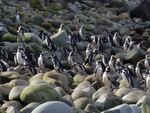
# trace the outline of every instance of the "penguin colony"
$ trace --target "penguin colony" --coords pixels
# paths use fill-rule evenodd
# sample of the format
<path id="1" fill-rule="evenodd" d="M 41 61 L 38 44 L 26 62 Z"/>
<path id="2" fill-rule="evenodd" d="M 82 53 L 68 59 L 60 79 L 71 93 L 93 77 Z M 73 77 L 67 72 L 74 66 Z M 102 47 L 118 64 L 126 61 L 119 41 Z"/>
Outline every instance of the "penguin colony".
<path id="1" fill-rule="evenodd" d="M 47 47 L 47 51 L 41 51 L 37 59 L 34 54 L 26 55 L 27 52 L 25 48 L 25 44 L 24 39 L 20 39 L 20 35 L 23 35 L 28 32 L 33 32 L 31 28 L 23 26 L 19 26 L 17 31 L 18 35 L 18 43 L 21 43 L 21 46 L 18 46 L 16 51 L 14 53 L 14 60 L 15 66 L 19 66 L 21 68 L 26 68 L 34 75 L 40 72 L 45 72 L 49 70 L 53 69 L 60 72 L 69 74 L 74 77 L 77 74 L 83 74 L 87 76 L 93 74 L 93 83 L 101 81 L 104 85 L 109 87 L 115 89 L 119 87 L 120 83 L 119 81 L 123 80 L 127 87 L 136 87 L 134 83 L 133 79 L 136 79 L 140 84 L 139 86 L 145 85 L 148 91 L 150 91 L 150 65 L 149 56 L 147 55 L 135 65 L 129 63 L 125 63 L 122 59 L 117 57 L 113 55 L 108 56 L 105 50 L 107 46 L 112 46 L 118 48 L 123 50 L 121 51 L 127 52 L 136 49 L 140 49 L 144 50 L 143 47 L 143 41 L 136 44 L 133 40 L 131 36 L 127 36 L 124 38 L 117 32 L 113 33 L 106 31 L 103 37 L 97 35 L 87 36 L 84 32 L 84 26 L 81 26 L 78 31 L 68 31 L 68 39 L 67 43 L 69 48 L 62 47 L 58 47 L 52 42 L 51 38 L 51 34 L 47 34 L 43 29 L 37 34 L 41 41 L 45 43 Z M 7 62 L 9 58 L 9 56 L 7 52 L 2 45 L 0 48 L 0 71 L 2 72 L 12 70 Z M 85 51 L 78 49 L 77 43 L 81 41 L 88 41 L 89 43 Z M 51 61 L 52 67 L 47 67 L 46 63 L 45 53 L 49 53 L 48 60 Z M 64 55 L 67 56 L 67 65 L 69 66 L 64 66 L 62 59 L 62 54 L 66 54 Z M 61 24 L 58 32 L 65 30 L 64 25 L 65 24 Z M 82 58 L 82 62 L 77 61 L 76 55 L 78 55 Z M 20 24 L 19 16 L 17 12 L 16 21 Z M 88 68 L 92 68 L 93 70 L 89 72 Z M 99 54 L 99 58 L 95 58 L 98 56 Z"/>

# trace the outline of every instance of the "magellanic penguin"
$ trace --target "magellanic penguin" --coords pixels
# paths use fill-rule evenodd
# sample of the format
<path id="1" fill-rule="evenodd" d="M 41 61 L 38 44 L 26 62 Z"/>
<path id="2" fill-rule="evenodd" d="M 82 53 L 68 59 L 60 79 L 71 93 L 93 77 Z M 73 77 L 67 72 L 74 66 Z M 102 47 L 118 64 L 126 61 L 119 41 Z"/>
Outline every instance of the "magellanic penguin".
<path id="1" fill-rule="evenodd" d="M 69 54 L 68 59 L 68 63 L 70 66 L 71 67 L 74 65 L 75 61 L 74 56 L 74 52 L 72 50 Z"/>
<path id="2" fill-rule="evenodd" d="M 143 80 L 142 73 L 141 64 L 142 66 L 141 62 L 137 62 L 137 64 L 135 68 L 135 72 L 139 80 Z"/>
<path id="3" fill-rule="evenodd" d="M 80 26 L 79 30 L 79 34 L 82 40 L 85 40 L 85 37 L 83 31 L 83 26 Z"/>
<path id="4" fill-rule="evenodd" d="M 38 65 L 40 69 L 40 70 L 44 70 L 45 69 L 44 58 L 44 54 L 45 53 L 41 52 L 39 57 L 38 58 Z"/>
<path id="5" fill-rule="evenodd" d="M 145 57 L 144 63 L 144 67 L 145 65 L 146 70 L 150 70 L 150 65 L 149 56 L 147 54 Z"/>
<path id="6" fill-rule="evenodd" d="M 104 66 L 107 67 L 108 65 L 108 61 L 104 55 L 102 55 L 102 59 L 101 59 Z"/>
<path id="7" fill-rule="evenodd" d="M 50 35 L 45 36 L 46 40 L 45 38 L 46 41 L 46 44 L 49 49 L 54 51 L 58 50 L 57 49 L 52 41 L 49 36 Z"/>
<path id="8" fill-rule="evenodd" d="M 73 65 L 72 70 L 73 68 L 73 72 L 74 70 L 77 75 L 77 73 L 82 74 L 87 74 L 86 71 L 86 69 L 83 64 L 80 64 L 75 62 Z"/>
<path id="9" fill-rule="evenodd" d="M 25 64 L 24 56 L 25 58 L 26 56 L 24 52 L 24 48 L 20 46 L 18 46 L 16 54 L 14 57 L 14 60 L 18 63 L 16 64 L 23 65 Z"/>
<path id="10" fill-rule="evenodd" d="M 17 12 L 16 17 L 16 23 L 19 24 L 21 23 L 20 18 L 19 12 Z"/>
<path id="11" fill-rule="evenodd" d="M 58 30 L 58 32 L 59 32 L 63 30 L 64 30 L 64 24 L 61 24 Z"/>
<path id="12" fill-rule="evenodd" d="M 127 70 L 123 69 L 121 73 L 122 81 L 123 79 L 127 87 L 131 87 L 132 85 L 131 86 L 131 81 L 130 76 Z"/>
<path id="13" fill-rule="evenodd" d="M 53 55 L 49 55 L 51 56 L 49 57 L 51 60 L 53 64 L 54 69 L 57 71 L 61 71 L 62 69 L 62 67 L 61 62 L 60 62 L 55 54 L 51 54 Z"/>
<path id="14" fill-rule="evenodd" d="M 131 43 L 132 39 L 130 36 L 127 36 L 123 45 L 123 49 L 124 51 L 128 51 L 130 46 L 130 41 Z"/>
<path id="15" fill-rule="evenodd" d="M 110 74 L 111 70 L 109 66 L 108 65 L 105 69 L 105 70 L 102 76 L 102 82 L 103 82 L 105 86 L 107 86 L 111 88 L 112 86 L 112 84 L 110 78 Z"/>
<path id="16" fill-rule="evenodd" d="M 6 50 L 5 50 L 3 46 L 1 46 L 0 49 L 0 58 L 3 59 L 8 59 L 8 54 Z"/>
<path id="17" fill-rule="evenodd" d="M 102 76 L 103 72 L 102 64 L 100 63 L 103 63 L 99 60 L 97 61 L 96 62 L 96 66 L 94 72 L 95 76 L 98 80 L 102 80 Z"/>
<path id="18" fill-rule="evenodd" d="M 150 70 L 149 73 L 146 79 L 146 86 L 148 90 L 149 94 L 150 92 Z"/>
<path id="19" fill-rule="evenodd" d="M 9 64 L 5 61 L 2 59 L 0 61 L 0 69 L 3 73 L 3 71 L 7 71 L 9 67 Z"/>
<path id="20" fill-rule="evenodd" d="M 116 47 L 120 47 L 121 45 L 121 38 L 117 32 L 116 31 L 113 37 L 113 43 Z"/>
<path id="21" fill-rule="evenodd" d="M 86 53 L 86 57 L 87 57 L 91 54 L 93 50 L 92 49 L 91 44 L 88 44 L 87 46 Z"/>
<path id="22" fill-rule="evenodd" d="M 113 72 L 117 71 L 115 69 L 115 62 L 116 60 L 114 55 L 111 55 L 110 59 L 108 63 L 108 64 L 112 69 Z"/>
<path id="23" fill-rule="evenodd" d="M 38 36 L 43 42 L 45 39 L 45 35 L 44 30 L 40 30 L 38 34 Z"/>

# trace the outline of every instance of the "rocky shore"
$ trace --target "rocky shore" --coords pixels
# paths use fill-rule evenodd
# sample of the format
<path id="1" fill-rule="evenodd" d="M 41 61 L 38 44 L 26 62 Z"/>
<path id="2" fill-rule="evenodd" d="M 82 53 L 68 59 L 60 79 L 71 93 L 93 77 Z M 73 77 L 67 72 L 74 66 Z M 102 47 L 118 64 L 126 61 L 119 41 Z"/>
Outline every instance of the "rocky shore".
<path id="1" fill-rule="evenodd" d="M 149 60 L 150 50 L 150 10 L 147 6 L 150 2 L 146 0 L 141 1 L 139 0 L 61 0 L 0 0 L 0 113 L 150 113 L 150 64 Z M 21 64 L 18 56 L 21 52 L 23 62 Z M 108 61 L 106 65 L 103 61 L 104 56 Z M 99 64 L 101 70 L 97 71 Z M 109 76 L 104 75 L 109 71 Z M 71 37 L 75 37 L 75 43 L 74 41 Z M 112 65 L 113 59 L 116 62 Z M 120 38 L 120 43 L 116 42 Z M 42 64 L 40 59 L 43 59 Z M 42 36 L 39 34 L 42 32 Z"/>

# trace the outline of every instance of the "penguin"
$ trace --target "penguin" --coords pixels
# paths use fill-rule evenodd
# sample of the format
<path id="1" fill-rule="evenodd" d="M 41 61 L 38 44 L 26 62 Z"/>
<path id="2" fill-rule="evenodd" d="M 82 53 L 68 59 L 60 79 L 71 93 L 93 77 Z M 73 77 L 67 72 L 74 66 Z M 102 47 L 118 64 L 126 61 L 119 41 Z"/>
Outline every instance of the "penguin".
<path id="1" fill-rule="evenodd" d="M 130 76 L 127 70 L 123 69 L 121 73 L 121 76 L 127 86 L 127 87 L 131 87 L 131 81 Z"/>
<path id="2" fill-rule="evenodd" d="M 45 39 L 45 35 L 44 30 L 40 30 L 38 34 L 38 36 L 43 42 Z"/>
<path id="3" fill-rule="evenodd" d="M 120 47 L 121 45 L 121 38 L 116 31 L 113 37 L 113 43 L 116 47 Z"/>
<path id="4" fill-rule="evenodd" d="M 9 64 L 5 61 L 2 59 L 0 61 L 0 69 L 3 73 L 3 71 L 7 71 L 9 68 Z"/>
<path id="5" fill-rule="evenodd" d="M 118 57 L 115 63 L 115 68 L 116 70 L 120 70 L 121 67 L 123 67 L 123 63 L 121 59 L 119 58 Z"/>
<path id="6" fill-rule="evenodd" d="M 88 54 L 90 55 L 85 58 L 84 64 L 85 66 L 88 62 L 88 64 L 92 64 L 93 60 L 94 60 L 98 50 L 96 49 L 95 49 L 90 53 L 92 54 Z"/>
<path id="7" fill-rule="evenodd" d="M 115 59 L 114 55 L 111 55 L 110 59 L 108 63 L 108 64 L 112 69 L 113 72 L 117 71 L 115 69 L 115 63 L 116 59 Z"/>
<path id="8" fill-rule="evenodd" d="M 79 34 L 82 40 L 86 39 L 85 38 L 83 31 L 83 26 L 80 26 L 79 30 Z"/>
<path id="9" fill-rule="evenodd" d="M 83 64 L 80 64 L 75 62 L 73 65 L 72 69 L 77 73 L 82 74 L 86 74 L 86 69 Z"/>
<path id="10" fill-rule="evenodd" d="M 136 46 L 134 41 L 131 41 L 129 44 L 128 52 L 129 51 L 137 48 L 136 47 Z"/>
<path id="11" fill-rule="evenodd" d="M 48 34 L 47 36 L 45 36 L 46 39 L 45 40 L 47 47 L 51 50 L 56 51 L 58 49 L 56 47 L 50 38 Z"/>
<path id="12" fill-rule="evenodd" d="M 91 44 L 89 44 L 87 45 L 86 54 L 86 58 L 91 54 L 93 50 L 92 49 Z"/>
<path id="13" fill-rule="evenodd" d="M 16 17 L 16 23 L 19 24 L 21 23 L 20 18 L 19 12 L 17 12 Z"/>
<path id="14" fill-rule="evenodd" d="M 68 59 L 68 63 L 70 66 L 71 67 L 74 65 L 75 61 L 74 56 L 74 52 L 72 50 L 69 54 Z"/>
<path id="15" fill-rule="evenodd" d="M 110 78 L 110 73 L 111 71 L 109 66 L 107 66 L 102 76 L 102 82 L 103 82 L 105 86 L 107 86 L 111 88 L 112 86 L 112 84 Z"/>
<path id="16" fill-rule="evenodd" d="M 105 67 L 109 66 L 108 65 L 108 62 L 105 56 L 103 54 L 102 56 L 102 62 Z"/>
<path id="17" fill-rule="evenodd" d="M 102 76 L 103 72 L 102 64 L 100 63 L 103 63 L 99 60 L 97 61 L 96 62 L 96 66 L 94 72 L 95 77 L 99 79 L 100 80 L 102 80 Z"/>
<path id="18" fill-rule="evenodd" d="M 25 51 L 23 47 L 19 46 L 18 45 L 17 51 L 15 56 L 14 57 L 16 63 L 17 61 L 17 64 L 22 65 L 26 64 L 25 63 L 25 60 L 24 59 L 26 56 L 24 52 Z"/>
<path id="19" fill-rule="evenodd" d="M 130 36 L 127 36 L 123 45 L 123 49 L 124 51 L 128 51 L 130 46 L 130 41 L 131 43 L 132 39 Z"/>
<path id="20" fill-rule="evenodd" d="M 45 69 L 44 58 L 44 54 L 45 53 L 41 52 L 39 57 L 38 58 L 38 65 L 40 69 L 40 70 L 44 70 Z"/>
<path id="21" fill-rule="evenodd" d="M 59 32 L 63 30 L 64 30 L 64 24 L 61 24 L 58 30 L 58 32 Z"/>
<path id="22" fill-rule="evenodd" d="M 144 61 L 144 65 L 146 69 L 146 70 L 150 70 L 150 63 L 148 62 L 150 62 L 148 57 L 150 56 L 146 55 Z"/>
<path id="23" fill-rule="evenodd" d="M 60 62 L 55 54 L 51 54 L 53 55 L 49 55 L 51 56 L 49 57 L 51 60 L 53 64 L 53 66 L 56 71 L 58 71 L 62 70 L 62 66 Z"/>
<path id="24" fill-rule="evenodd" d="M 6 58 L 4 59 L 8 59 L 8 54 L 6 50 L 5 50 L 3 46 L 1 46 L 0 49 L 0 58 L 2 59 Z"/>
<path id="25" fill-rule="evenodd" d="M 138 77 L 139 80 L 142 80 L 143 79 L 142 75 L 141 64 L 142 66 L 141 62 L 137 62 L 137 64 L 135 68 L 135 72 L 137 77 Z"/>
<path id="26" fill-rule="evenodd" d="M 132 77 L 136 78 L 135 70 L 133 65 L 127 65 L 127 67 L 126 67 L 129 72 L 129 73 Z"/>
<path id="27" fill-rule="evenodd" d="M 148 90 L 149 94 L 150 92 L 150 70 L 149 73 L 146 79 L 146 86 Z"/>

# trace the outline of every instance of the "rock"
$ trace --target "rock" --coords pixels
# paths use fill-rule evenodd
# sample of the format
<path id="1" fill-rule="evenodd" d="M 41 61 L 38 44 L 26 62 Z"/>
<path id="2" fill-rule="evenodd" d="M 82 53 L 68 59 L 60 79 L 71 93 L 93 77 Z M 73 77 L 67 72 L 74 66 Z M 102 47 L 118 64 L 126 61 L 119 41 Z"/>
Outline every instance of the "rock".
<path id="1" fill-rule="evenodd" d="M 97 108 L 101 110 L 106 110 L 116 106 L 122 104 L 122 101 L 120 97 L 118 97 L 115 95 L 111 93 L 105 93 L 99 97 L 94 104 L 96 107 Z"/>
<path id="2" fill-rule="evenodd" d="M 12 88 L 12 86 L 10 86 L 7 84 L 1 84 L 0 87 L 0 97 L 2 98 L 8 98 L 8 96 Z M 3 97 L 1 97 L 1 96 L 2 96 Z"/>
<path id="3" fill-rule="evenodd" d="M 0 34 L 1 36 L 6 33 L 8 32 L 7 28 L 3 27 L 0 27 Z"/>
<path id="4" fill-rule="evenodd" d="M 32 23 L 36 24 L 37 25 L 41 25 L 44 21 L 44 17 L 41 15 L 33 15 L 31 18 Z"/>
<path id="5" fill-rule="evenodd" d="M 87 104 L 87 105 L 84 110 L 85 112 L 90 113 L 94 113 L 92 112 L 98 113 L 98 111 L 94 105 L 92 104 Z"/>
<path id="6" fill-rule="evenodd" d="M 77 42 L 77 46 L 79 49 L 80 50 L 86 50 L 87 46 L 89 43 L 90 42 L 84 41 L 79 41 L 81 42 Z"/>
<path id="7" fill-rule="evenodd" d="M 136 104 L 141 110 L 142 113 L 149 113 L 150 111 L 150 102 L 149 104 L 150 100 L 150 96 L 148 95 L 141 97 Z"/>
<path id="8" fill-rule="evenodd" d="M 88 81 L 85 81 L 81 83 L 74 89 L 74 93 L 75 92 L 79 90 L 82 90 L 83 91 L 90 97 L 94 94 L 96 90 L 94 89 Z"/>
<path id="9" fill-rule="evenodd" d="M 63 96 L 61 101 L 69 105 L 70 106 L 74 106 L 73 100 L 71 96 L 69 94 L 65 94 L 67 95 Z"/>
<path id="10" fill-rule="evenodd" d="M 28 86 L 29 84 L 30 83 L 25 80 L 19 79 L 15 79 L 13 80 L 12 80 L 8 83 L 12 86 Z"/>
<path id="11" fill-rule="evenodd" d="M 130 106 L 126 104 L 122 104 L 120 105 L 119 105 L 111 109 L 101 112 L 102 113 L 141 113 L 138 108 L 136 109 L 132 109 L 132 105 L 130 108 Z"/>
<path id="12" fill-rule="evenodd" d="M 20 103 L 17 101 L 7 101 L 2 105 L 2 109 L 6 110 L 8 108 L 11 106 L 12 106 L 17 109 L 21 109 L 22 107 L 21 103 Z"/>
<path id="13" fill-rule="evenodd" d="M 51 39 L 54 43 L 55 44 L 60 47 L 68 47 L 67 41 L 69 40 L 68 35 L 66 31 L 62 30 L 63 31 L 58 32 L 55 34 L 51 36 Z"/>
<path id="14" fill-rule="evenodd" d="M 105 86 L 103 87 L 102 87 L 95 92 L 92 96 L 93 101 L 94 100 L 97 100 L 99 97 L 105 93 L 111 93 L 112 91 L 112 89 Z"/>
<path id="15" fill-rule="evenodd" d="M 0 80 L 1 83 L 6 83 L 14 79 L 18 79 L 21 78 L 20 74 L 14 71 L 8 71 L 6 72 L 1 72 L 0 74 L 0 78 L 1 82 Z"/>
<path id="16" fill-rule="evenodd" d="M 12 106 L 8 107 L 8 109 L 6 111 L 6 113 L 20 113 L 20 111 Z"/>
<path id="17" fill-rule="evenodd" d="M 65 75 L 62 74 L 54 70 L 53 71 L 49 71 L 44 74 L 43 79 L 45 81 L 51 84 L 55 84 L 57 86 L 62 86 L 64 89 L 69 91 L 69 85 L 68 87 L 69 82 L 67 78 L 66 79 Z"/>
<path id="18" fill-rule="evenodd" d="M 22 92 L 20 96 L 22 102 L 26 103 L 37 102 L 41 103 L 54 100 L 57 100 L 58 98 L 59 97 L 57 92 L 47 83 L 43 81 L 39 80 L 35 80 L 34 82 L 33 80 L 31 84 L 30 82 L 30 85 L 25 88 Z"/>
<path id="19" fill-rule="evenodd" d="M 125 95 L 122 99 L 125 103 L 132 104 L 136 104 L 139 99 L 145 95 L 148 95 L 146 93 L 141 90 L 134 90 Z"/>
<path id="20" fill-rule="evenodd" d="M 88 104 L 92 103 L 92 100 L 88 98 L 84 97 L 83 97 L 81 98 L 80 98 L 74 101 L 75 108 L 84 110 L 87 105 Z"/>
<path id="21" fill-rule="evenodd" d="M 115 93 L 115 95 L 122 98 L 124 96 L 130 92 L 134 90 L 138 90 L 136 89 L 123 87 L 119 88 Z"/>
<path id="22" fill-rule="evenodd" d="M 85 97 L 89 97 L 87 93 L 82 90 L 77 90 L 79 91 L 74 91 L 71 95 L 71 97 L 74 99 L 72 100 L 77 100 L 79 98 Z"/>
<path id="23" fill-rule="evenodd" d="M 62 96 L 66 95 L 66 93 L 62 87 L 55 87 L 55 89 L 60 96 Z"/>
<path id="24" fill-rule="evenodd" d="M 140 60 L 144 58 L 146 53 L 142 50 L 140 49 L 136 49 L 126 52 L 120 52 L 116 54 L 116 57 L 120 58 L 126 61 L 134 64 L 138 62 Z"/>
<path id="25" fill-rule="evenodd" d="M 83 82 L 87 76 L 85 75 L 78 74 L 76 75 L 75 75 L 73 79 L 75 83 L 77 83 L 78 84 Z"/>
<path id="26" fill-rule="evenodd" d="M 149 14 L 150 10 L 149 5 L 150 5 L 150 1 L 146 0 L 147 1 L 142 1 L 138 6 L 129 11 L 129 14 L 131 18 L 135 18 L 134 17 L 138 18 L 142 18 L 144 20 L 149 20 L 150 16 L 150 12 Z"/>
<path id="27" fill-rule="evenodd" d="M 17 36 L 9 33 L 5 33 L 7 34 L 4 34 L 0 40 L 2 42 L 17 42 Z"/>
<path id="28" fill-rule="evenodd" d="M 24 33 L 25 41 L 27 43 L 35 42 L 36 43 L 40 45 L 42 45 L 42 41 L 36 34 L 32 33 Z"/>
<path id="29" fill-rule="evenodd" d="M 30 80 L 30 82 L 36 80 L 42 80 L 44 75 L 44 73 L 39 73 L 30 78 L 29 82 Z"/>
<path id="30" fill-rule="evenodd" d="M 21 93 L 26 86 L 15 86 L 17 87 L 13 87 L 10 92 L 9 95 L 9 100 L 18 100 L 19 102 Z"/>
<path id="31" fill-rule="evenodd" d="M 67 4 L 68 7 L 72 12 L 77 13 L 78 12 L 78 8 L 76 4 L 68 3 Z"/>
<path id="32" fill-rule="evenodd" d="M 31 103 L 27 105 L 19 111 L 21 111 L 21 113 L 30 113 L 41 104 L 38 104 L 40 103 L 34 102 L 32 103 Z"/>
<path id="33" fill-rule="evenodd" d="M 62 102 L 56 101 L 49 101 L 51 102 L 47 102 L 40 105 L 31 112 L 32 113 L 52 113 L 53 110 L 53 113 L 74 113 L 71 107 L 66 104 Z"/>

